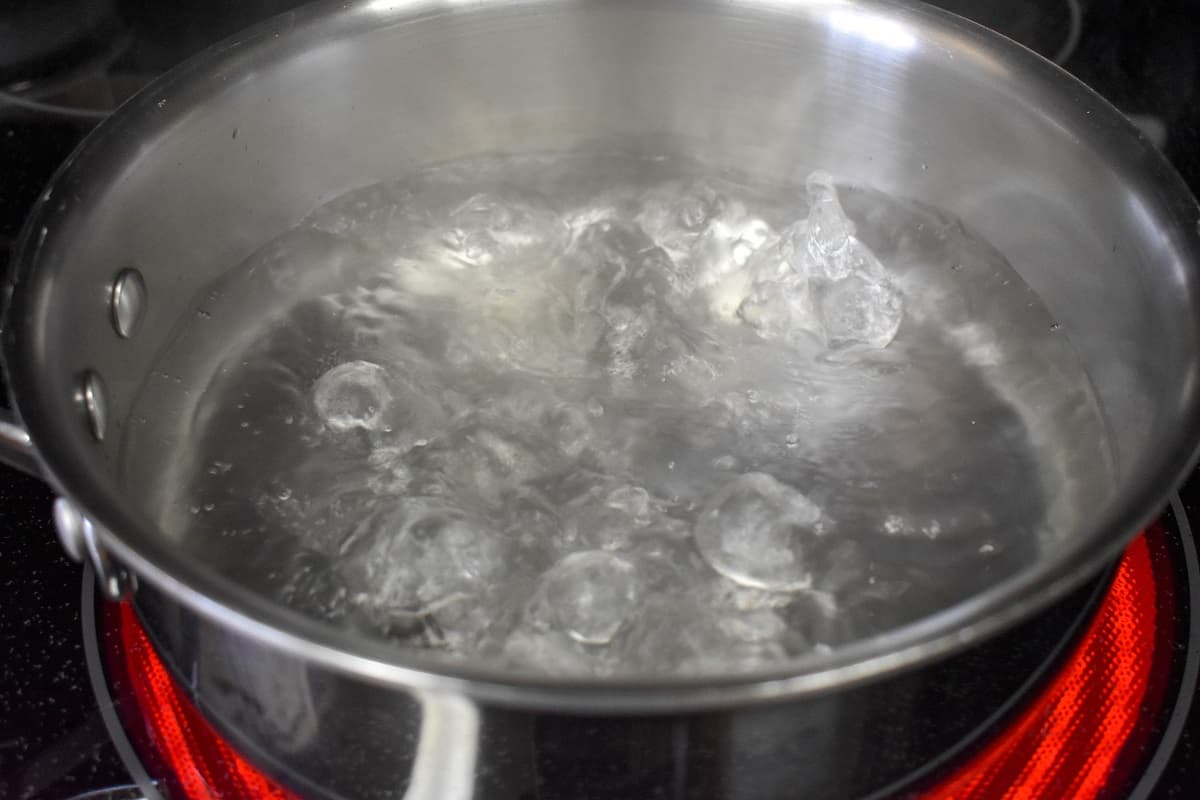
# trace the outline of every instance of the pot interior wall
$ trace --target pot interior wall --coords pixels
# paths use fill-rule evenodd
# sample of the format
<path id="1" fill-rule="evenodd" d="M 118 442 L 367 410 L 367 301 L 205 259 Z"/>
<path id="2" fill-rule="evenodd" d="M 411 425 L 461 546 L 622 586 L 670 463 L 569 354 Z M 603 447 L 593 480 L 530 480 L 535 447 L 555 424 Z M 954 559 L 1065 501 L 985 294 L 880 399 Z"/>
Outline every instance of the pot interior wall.
<path id="1" fill-rule="evenodd" d="M 1196 208 L 1180 200 L 1172 174 L 1099 99 L 1058 78 L 1050 64 L 1015 60 L 975 28 L 923 12 L 845 3 L 594 3 L 504 2 L 488 4 L 363 3 L 334 14 L 284 17 L 255 33 L 255 47 L 236 47 L 186 66 L 99 131 L 50 199 L 49 230 L 35 260 L 57 276 L 41 288 L 35 310 L 47 327 L 34 345 L 50 370 L 31 398 L 70 432 L 57 442 L 99 490 L 112 485 L 157 520 L 192 419 L 186 412 L 217 362 L 255 334 L 270 308 L 220 331 L 161 381 L 155 360 L 207 285 L 328 199 L 425 164 L 472 154 L 562 151 L 598 146 L 653 153 L 666 150 L 744 173 L 800 182 L 811 169 L 946 210 L 1001 251 L 1059 321 L 1087 370 L 1108 431 L 1072 429 L 1069 399 L 1029 400 L 1025 418 L 1052 438 L 1051 467 L 1065 477 L 1063 531 L 1085 522 L 1079 513 L 1127 504 L 1157 453 L 1175 446 L 1177 421 L 1195 391 L 1196 291 L 1187 261 Z M 106 297 L 113 275 L 131 265 L 143 272 L 151 301 L 137 336 L 122 342 L 112 330 Z M 110 432 L 99 449 L 84 437 L 73 387 L 84 368 L 101 373 L 109 389 Z M 130 416 L 133 399 L 148 386 L 152 401 Z"/>

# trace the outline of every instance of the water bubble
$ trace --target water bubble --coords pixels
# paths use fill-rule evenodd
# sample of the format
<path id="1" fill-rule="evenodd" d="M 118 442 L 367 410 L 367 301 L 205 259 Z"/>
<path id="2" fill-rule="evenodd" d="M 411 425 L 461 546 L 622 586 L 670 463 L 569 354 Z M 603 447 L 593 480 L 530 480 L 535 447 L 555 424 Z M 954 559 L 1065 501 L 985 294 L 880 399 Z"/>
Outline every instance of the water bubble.
<path id="1" fill-rule="evenodd" d="M 593 418 L 586 409 L 566 403 L 547 410 L 542 419 L 542 428 L 567 456 L 577 458 L 591 447 L 595 434 L 591 422 Z"/>
<path id="2" fill-rule="evenodd" d="M 624 512 L 634 521 L 644 523 L 649 522 L 651 509 L 651 499 L 648 493 L 644 488 L 637 486 L 622 486 L 610 491 L 604 503 L 608 508 Z"/>
<path id="3" fill-rule="evenodd" d="M 715 470 L 724 471 L 732 471 L 737 469 L 738 465 L 738 459 L 734 456 L 726 454 L 726 455 L 719 456 L 712 461 L 712 465 Z"/>
<path id="4" fill-rule="evenodd" d="M 708 225 L 693 246 L 688 258 L 694 274 L 695 287 L 708 289 L 711 297 L 710 303 L 719 314 L 723 308 L 729 307 L 724 316 L 730 316 L 739 303 L 722 302 L 723 296 L 733 290 L 741 282 L 736 279 L 737 273 L 746 266 L 754 254 L 776 238 L 772 227 L 762 218 L 750 213 L 742 203 L 730 202 Z M 728 283 L 732 278 L 732 286 Z"/>
<path id="5" fill-rule="evenodd" d="M 698 231 L 721 212 L 725 201 L 713 188 L 703 185 L 693 185 L 690 190 L 680 197 L 675 215 L 677 222 L 685 229 L 691 231 Z"/>
<path id="6" fill-rule="evenodd" d="M 509 635 L 503 644 L 503 657 L 515 666 L 530 669 L 542 674 L 572 676 L 586 675 L 595 671 L 595 655 L 587 651 L 585 647 L 562 632 L 549 630 L 543 631 L 535 630 L 528 626 L 520 626 Z"/>
<path id="7" fill-rule="evenodd" d="M 752 275 L 744 289 L 735 294 L 739 300 L 736 310 L 736 317 L 754 329 L 764 338 L 791 342 L 813 334 L 820 334 L 820 322 L 813 307 L 812 283 L 807 275 L 788 271 L 780 271 L 782 262 L 769 247 L 759 254 L 749 270 Z"/>
<path id="8" fill-rule="evenodd" d="M 528 612 L 534 625 L 542 630 L 556 630 L 583 644 L 600 645 L 610 642 L 633 611 L 638 598 L 637 574 L 633 564 L 621 556 L 597 551 L 582 551 L 566 556 L 540 578 L 539 595 Z"/>
<path id="9" fill-rule="evenodd" d="M 658 508 L 647 491 L 640 486 L 622 485 L 605 492 L 597 487 L 572 502 L 565 526 L 565 533 L 570 541 L 584 542 L 595 549 L 614 550 L 630 546 L 635 538 L 643 534 L 653 523 L 658 522 Z"/>
<path id="10" fill-rule="evenodd" d="M 745 289 L 736 315 L 766 338 L 793 340 L 799 335 L 814 334 L 834 348 L 855 345 L 885 348 L 896 335 L 903 312 L 903 303 L 880 261 L 855 235 L 855 227 L 842 208 L 830 176 L 816 172 L 807 180 L 810 208 L 808 216 L 785 229 L 777 245 L 761 249 L 748 267 Z"/>
<path id="11" fill-rule="evenodd" d="M 765 609 L 734 615 L 724 616 L 719 619 L 718 624 L 725 633 L 736 639 L 749 642 L 767 642 L 777 640 L 787 628 L 787 623 L 773 611 Z"/>
<path id="12" fill-rule="evenodd" d="M 664 185 L 645 193 L 641 199 L 641 207 L 635 219 L 637 223 L 654 242 L 669 254 L 677 266 L 671 277 L 676 287 L 682 291 L 691 290 L 695 277 L 691 271 L 689 261 L 690 251 L 703 232 L 723 212 L 726 201 L 716 189 L 704 183 L 669 182 Z"/>
<path id="13" fill-rule="evenodd" d="M 397 508 L 372 515 L 360 525 L 357 540 L 366 542 L 361 556 L 355 559 L 351 568 L 369 590 L 369 602 L 376 610 L 406 613 L 427 612 L 461 596 L 476 597 L 504 567 L 504 556 L 499 537 L 481 520 L 436 498 L 411 498 L 401 502 Z"/>
<path id="14" fill-rule="evenodd" d="M 343 581 L 328 559 L 322 554 L 309 550 L 302 550 L 289 559 L 283 570 L 286 579 L 279 590 L 280 599 L 289 606 L 331 621 L 338 621 L 344 617 L 348 607 L 348 594 Z"/>
<path id="15" fill-rule="evenodd" d="M 899 294 L 889 283 L 859 274 L 835 282 L 820 293 L 818 305 L 822 325 L 829 343 L 833 348 L 859 344 L 881 349 L 890 344 L 898 332 L 903 316 L 902 302 Z"/>
<path id="16" fill-rule="evenodd" d="M 810 206 L 808 217 L 801 225 L 793 226 L 784 237 L 784 254 L 793 267 L 806 272 L 808 265 L 797 263 L 806 256 L 820 269 L 823 277 L 834 280 L 846 277 L 852 266 L 848 251 L 854 241 L 855 226 L 842 209 L 831 177 L 826 173 L 817 172 L 810 175 L 806 183 Z"/>
<path id="17" fill-rule="evenodd" d="M 633 669 L 651 669 L 678 674 L 699 674 L 758 668 L 778 661 L 786 655 L 779 639 L 786 634 L 786 622 L 772 610 L 733 611 L 713 608 L 712 602 L 701 588 L 683 585 L 645 598 L 638 613 L 628 623 L 629 630 L 619 645 L 622 663 Z"/>
<path id="18" fill-rule="evenodd" d="M 373 429 L 379 427 L 392 397 L 385 368 L 368 361 L 353 361 L 338 365 L 325 373 L 317 380 L 313 390 L 313 402 L 319 416 L 332 431 L 341 432 L 356 429 Z"/>
<path id="19" fill-rule="evenodd" d="M 563 455 L 554 442 L 537 429 L 514 420 L 482 414 L 473 414 L 459 422 L 445 439 L 410 451 L 409 460 L 418 485 L 428 491 L 429 484 L 454 487 L 459 492 L 487 503 L 495 503 L 519 485 L 549 474 L 562 465 Z"/>
<path id="20" fill-rule="evenodd" d="M 531 266 L 530 261 L 541 260 L 545 265 L 564 245 L 568 229 L 558 215 L 533 198 L 514 193 L 484 193 L 475 194 L 450 213 L 448 226 L 440 236 L 439 243 L 445 250 L 449 263 L 462 267 L 508 268 L 518 266 Z"/>
<path id="21" fill-rule="evenodd" d="M 810 566 L 807 560 L 807 548 L 816 536 L 814 528 L 821 516 L 821 510 L 801 493 L 764 473 L 748 473 L 728 483 L 718 492 L 700 513 L 694 529 L 695 542 L 702 556 L 716 571 L 742 585 L 780 591 L 793 591 L 807 587 L 811 582 Z"/>
<path id="22" fill-rule="evenodd" d="M 589 225 L 578 234 L 567 255 L 565 278 L 569 281 L 577 310 L 589 313 L 599 313 L 606 316 L 610 305 L 638 308 L 667 294 L 664 279 L 670 268 L 667 264 L 671 258 L 639 229 L 607 218 Z"/>

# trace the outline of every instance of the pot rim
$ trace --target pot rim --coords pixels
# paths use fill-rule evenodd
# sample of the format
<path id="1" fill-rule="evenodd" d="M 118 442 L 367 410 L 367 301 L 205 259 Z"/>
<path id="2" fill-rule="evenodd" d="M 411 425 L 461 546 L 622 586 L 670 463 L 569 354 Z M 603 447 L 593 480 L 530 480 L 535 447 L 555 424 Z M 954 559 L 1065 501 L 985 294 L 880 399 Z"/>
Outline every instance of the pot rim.
<path id="1" fill-rule="evenodd" d="M 321 666 L 374 683 L 399 686 L 411 691 L 466 695 L 486 703 L 525 709 L 606 714 L 696 711 L 824 693 L 876 679 L 952 653 L 997 632 L 1056 599 L 1110 562 L 1145 524 L 1151 522 L 1196 461 L 1195 443 L 1200 439 L 1200 387 L 1193 384 L 1179 408 L 1178 447 L 1157 455 L 1147 469 L 1129 476 L 1130 502 L 1107 510 L 1075 533 L 1071 544 L 983 592 L 929 617 L 825 653 L 811 653 L 768 669 L 718 677 L 560 678 L 473 666 L 406 651 L 312 619 L 258 595 L 186 557 L 141 516 L 95 482 L 63 452 L 65 439 L 83 432 L 55 430 L 55 416 L 43 410 L 44 337 L 32 326 L 43 288 L 37 269 L 51 209 L 47 199 L 66 183 L 85 185 L 96 179 L 92 168 L 124 128 L 168 125 L 155 101 L 228 72 L 241 59 L 310 38 L 338 36 L 456 11 L 460 0 L 357 0 L 351 3 L 330 0 L 273 19 L 208 49 L 153 82 L 96 129 L 62 165 L 28 219 L 14 255 L 12 295 L 2 336 L 13 404 L 29 429 L 45 472 L 56 491 L 72 499 L 97 526 L 99 536 L 118 561 L 177 600 L 230 631 Z M 1125 157 L 1153 169 L 1164 204 L 1200 220 L 1200 208 L 1175 170 L 1119 111 L 1092 90 L 1042 57 L 995 33 L 939 9 L 910 7 L 888 0 L 737 0 L 737 5 L 759 12 L 798 16 L 846 6 L 937 34 L 939 48 L 978 52 L 979 48 L 1064 95 L 1111 125 L 1109 137 Z M 1200 262 L 1200 225 L 1180 234 L 1189 272 Z M 591 3 L 604 0 L 492 0 L 488 9 Z M 730 5 L 720 0 L 662 0 L 664 5 L 710 10 Z M 1200 294 L 1194 274 L 1187 290 Z"/>

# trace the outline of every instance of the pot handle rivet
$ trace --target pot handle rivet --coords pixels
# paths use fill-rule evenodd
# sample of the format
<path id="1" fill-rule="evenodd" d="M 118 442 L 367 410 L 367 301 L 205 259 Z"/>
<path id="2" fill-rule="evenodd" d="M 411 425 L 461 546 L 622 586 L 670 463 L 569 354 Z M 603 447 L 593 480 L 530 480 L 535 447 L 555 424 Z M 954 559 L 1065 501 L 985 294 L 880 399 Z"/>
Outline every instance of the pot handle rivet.
<path id="1" fill-rule="evenodd" d="M 126 268 L 117 274 L 113 282 L 110 300 L 113 326 L 118 335 L 123 338 L 131 338 L 135 333 L 144 315 L 148 297 L 145 281 L 140 272 L 134 268 Z"/>
<path id="2" fill-rule="evenodd" d="M 90 370 L 83 373 L 78 391 L 78 399 L 85 414 L 89 429 L 96 441 L 103 441 L 107 430 L 108 418 L 108 400 L 106 387 L 103 380 L 98 373 Z"/>

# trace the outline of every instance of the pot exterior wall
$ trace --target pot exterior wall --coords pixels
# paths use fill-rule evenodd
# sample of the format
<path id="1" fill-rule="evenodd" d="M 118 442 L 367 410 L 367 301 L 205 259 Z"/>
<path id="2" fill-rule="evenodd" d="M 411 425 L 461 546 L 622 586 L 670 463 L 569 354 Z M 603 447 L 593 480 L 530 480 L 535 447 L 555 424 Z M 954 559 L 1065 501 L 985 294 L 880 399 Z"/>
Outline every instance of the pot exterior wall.
<path id="1" fill-rule="evenodd" d="M 640 798 L 672 800 L 827 800 L 864 797 L 899 785 L 969 739 L 1067 647 L 1108 581 L 1099 579 L 1042 614 L 971 651 L 871 683 L 810 698 L 690 714 L 597 716 L 539 713 L 482 704 L 459 695 L 407 692 L 345 676 L 274 650 L 218 626 L 152 589 L 140 587 L 134 603 L 159 654 L 208 718 L 245 755 L 286 784 L 313 798 L 440 800 L 598 800 Z M 991 668 L 1001 654 L 1008 667 L 1001 675 Z"/>

